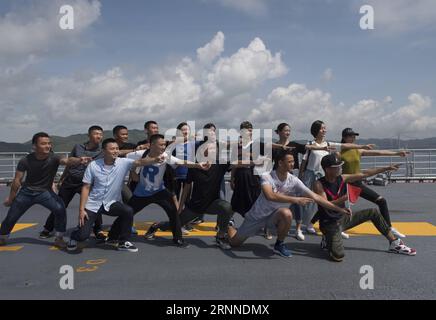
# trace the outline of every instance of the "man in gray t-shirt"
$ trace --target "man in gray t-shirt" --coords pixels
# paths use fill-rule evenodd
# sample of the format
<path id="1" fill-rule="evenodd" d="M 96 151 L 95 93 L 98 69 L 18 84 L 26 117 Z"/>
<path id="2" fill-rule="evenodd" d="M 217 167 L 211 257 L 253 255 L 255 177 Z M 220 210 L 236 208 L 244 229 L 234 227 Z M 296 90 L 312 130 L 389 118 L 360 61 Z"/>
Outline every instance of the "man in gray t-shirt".
<path id="1" fill-rule="evenodd" d="M 66 167 L 61 179 L 58 195 L 62 200 L 66 209 L 76 194 L 80 195 L 83 184 L 82 180 L 88 164 L 78 164 L 80 165 Z M 69 156 L 72 157 L 88 157 L 94 160 L 102 158 L 103 156 L 102 150 L 100 145 L 103 138 L 103 129 L 99 126 L 93 125 L 88 130 L 88 142 L 75 145 Z M 42 239 L 50 238 L 54 229 L 55 216 L 52 211 L 45 223 L 44 228 L 40 233 L 39 237 Z M 101 216 L 95 222 L 93 230 L 97 240 L 100 241 L 104 240 L 106 237 L 102 230 L 102 226 L 103 222 Z"/>

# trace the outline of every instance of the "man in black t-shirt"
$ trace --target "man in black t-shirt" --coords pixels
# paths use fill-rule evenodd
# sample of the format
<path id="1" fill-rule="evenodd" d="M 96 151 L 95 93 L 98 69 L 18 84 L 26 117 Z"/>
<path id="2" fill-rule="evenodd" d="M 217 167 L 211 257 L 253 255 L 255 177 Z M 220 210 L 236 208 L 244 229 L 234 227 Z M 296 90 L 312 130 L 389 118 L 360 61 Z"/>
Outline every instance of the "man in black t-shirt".
<path id="1" fill-rule="evenodd" d="M 118 125 L 113 128 L 113 136 L 117 143 L 119 147 L 120 152 L 119 157 L 122 158 L 126 157 L 127 154 L 136 151 L 136 145 L 128 142 L 128 136 L 129 138 L 127 126 L 126 127 L 122 125 Z"/>
<path id="2" fill-rule="evenodd" d="M 113 136 L 117 143 L 119 147 L 119 158 L 124 158 L 130 153 L 134 152 L 137 148 L 136 144 L 129 143 L 128 140 L 129 135 L 128 134 L 128 128 L 122 125 L 118 125 L 113 128 Z M 122 190 L 122 199 L 125 204 L 129 201 L 132 196 L 132 193 L 129 187 L 125 185 Z M 136 228 L 132 228 L 132 233 L 137 234 Z"/>
<path id="3" fill-rule="evenodd" d="M 1 225 L 0 232 L 0 245 L 5 245 L 7 239 L 15 225 L 25 212 L 35 204 L 39 204 L 52 211 L 55 217 L 54 226 L 56 231 L 55 246 L 63 248 L 67 245 L 62 238 L 66 230 L 66 211 L 63 201 L 53 192 L 52 187 L 59 165 L 71 166 L 90 163 L 91 158 L 87 157 L 76 158 L 74 157 L 67 158 L 58 156 L 52 152 L 52 145 L 48 134 L 42 132 L 34 135 L 32 141 L 35 152 L 28 155 L 20 160 L 18 164 L 14 180 L 12 184 L 9 197 L 5 200 L 4 205 L 10 208 L 6 217 Z M 22 183 L 25 173 L 27 173 L 26 180 Z"/>
<path id="4" fill-rule="evenodd" d="M 159 127 L 157 122 L 152 120 L 145 122 L 144 127 L 144 132 L 146 137 L 145 139 L 138 142 L 136 146 L 137 149 L 142 150 L 149 149 L 150 147 L 150 143 L 149 138 L 154 135 L 159 134 Z"/>
<path id="5" fill-rule="evenodd" d="M 66 209 L 76 194 L 80 194 L 82 189 L 83 183 L 82 181 L 87 165 L 77 165 L 79 166 L 66 167 L 64 173 L 58 195 L 63 201 Z M 103 129 L 99 126 L 91 126 L 88 130 L 88 142 L 75 145 L 69 157 L 89 157 L 95 160 L 103 157 L 102 150 L 100 144 L 103 138 Z M 53 212 L 52 212 L 47 219 L 43 231 L 41 231 L 39 236 L 42 240 L 50 237 L 54 229 L 55 216 Z M 94 225 L 94 233 L 98 241 L 99 240 L 104 240 L 106 237 L 102 231 L 102 220 L 100 215 Z"/>

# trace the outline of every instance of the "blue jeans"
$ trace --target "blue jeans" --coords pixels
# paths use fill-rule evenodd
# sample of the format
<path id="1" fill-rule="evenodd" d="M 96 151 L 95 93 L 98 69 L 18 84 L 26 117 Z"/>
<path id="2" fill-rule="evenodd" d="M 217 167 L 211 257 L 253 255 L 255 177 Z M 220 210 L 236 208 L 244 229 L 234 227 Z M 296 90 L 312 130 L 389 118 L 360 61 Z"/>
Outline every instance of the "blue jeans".
<path id="1" fill-rule="evenodd" d="M 292 212 L 294 218 L 297 224 L 301 224 L 302 222 L 302 215 L 303 207 L 299 205 L 295 204 L 292 204 L 290 207 L 290 209 Z"/>
<path id="2" fill-rule="evenodd" d="M 4 236 L 10 234 L 15 225 L 28 209 L 34 205 L 38 204 L 50 210 L 55 215 L 55 231 L 59 233 L 66 233 L 66 210 L 63 202 L 58 195 L 57 195 L 52 191 L 33 191 L 24 187 L 18 193 L 10 208 L 6 217 L 1 225 L 0 231 L 0 235 Z"/>

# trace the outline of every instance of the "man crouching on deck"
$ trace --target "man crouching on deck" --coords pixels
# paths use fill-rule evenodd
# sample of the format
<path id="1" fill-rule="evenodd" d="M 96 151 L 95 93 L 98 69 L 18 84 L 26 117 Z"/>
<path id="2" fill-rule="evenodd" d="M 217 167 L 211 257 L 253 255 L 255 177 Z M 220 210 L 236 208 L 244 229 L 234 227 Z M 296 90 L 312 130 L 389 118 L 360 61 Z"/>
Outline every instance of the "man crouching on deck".
<path id="1" fill-rule="evenodd" d="M 291 150 L 284 150 L 279 153 L 275 159 L 277 168 L 271 172 L 263 174 L 261 178 L 262 193 L 250 210 L 246 213 L 245 220 L 238 230 L 230 226 L 228 230 L 229 242 L 232 247 L 240 246 L 250 237 L 255 235 L 260 229 L 266 226 L 270 230 L 277 230 L 277 239 L 274 249 L 276 253 L 284 257 L 292 257 L 291 253 L 286 247 L 284 242 L 291 225 L 292 213 L 288 206 L 291 204 L 304 205 L 315 202 L 319 205 L 344 215 L 350 215 L 350 210 L 339 207 L 313 192 L 304 185 L 302 181 L 289 172 L 293 169 L 294 159 Z"/>
<path id="2" fill-rule="evenodd" d="M 415 256 L 417 251 L 408 247 L 392 233 L 391 229 L 379 211 L 376 208 L 363 210 L 356 212 L 351 215 L 344 215 L 334 210 L 320 207 L 318 212 L 320 217 L 320 228 L 323 234 L 324 241 L 321 246 L 327 249 L 332 260 L 338 262 L 342 261 L 345 255 L 342 240 L 341 232 L 355 227 L 370 220 L 380 233 L 386 237 L 390 244 L 389 248 L 389 252 Z M 365 178 L 389 171 L 397 171 L 400 165 L 393 165 L 387 167 L 367 170 L 363 173 L 347 175 L 341 175 L 340 169 L 343 163 L 333 154 L 331 154 L 323 157 L 321 164 L 325 173 L 324 177 L 315 182 L 314 189 L 317 194 L 343 208 L 348 199 L 346 184 L 363 180 Z"/>

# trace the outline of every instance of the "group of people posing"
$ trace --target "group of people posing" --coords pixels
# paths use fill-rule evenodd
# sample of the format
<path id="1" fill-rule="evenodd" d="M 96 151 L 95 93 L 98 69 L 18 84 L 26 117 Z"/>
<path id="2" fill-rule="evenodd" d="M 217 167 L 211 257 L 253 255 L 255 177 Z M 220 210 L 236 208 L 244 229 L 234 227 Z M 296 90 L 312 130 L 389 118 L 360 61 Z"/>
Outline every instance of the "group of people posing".
<path id="1" fill-rule="evenodd" d="M 3 204 L 10 208 L 0 228 L 0 246 L 7 244 L 7 240 L 16 223 L 31 206 L 39 204 L 51 211 L 39 236 L 43 239 L 54 237 L 54 246 L 76 252 L 94 233 L 97 243 L 111 245 L 122 251 L 137 252 L 138 248 L 129 239 L 137 232 L 134 226 L 134 216 L 151 204 L 157 204 L 165 211 L 169 221 L 156 222 L 150 226 L 144 236 L 146 240 L 153 240 L 158 230 L 171 230 L 174 245 L 184 248 L 190 245 L 182 238 L 197 224 L 202 223 L 205 215 L 217 215 L 216 243 L 223 251 L 242 245 L 247 239 L 261 232 L 269 239 L 277 235 L 274 251 L 285 258 L 293 255 L 284 242 L 287 236 L 293 236 L 300 241 L 305 241 L 305 234 L 317 234 L 314 225 L 318 221 L 322 237 L 321 246 L 333 261 L 342 261 L 344 257 L 343 240 L 349 237 L 346 231 L 369 220 L 389 242 L 388 251 L 413 256 L 417 251 L 406 246 L 402 240 L 405 236 L 392 226 L 388 206 L 385 199 L 361 181 L 379 173 L 399 170 L 399 164 L 362 171 L 360 167 L 361 156 L 408 156 L 406 151 L 375 150 L 375 145 L 360 145 L 356 143 L 357 133 L 350 128 L 343 129 L 341 143 L 326 141 L 326 125 L 320 120 L 313 122 L 310 132 L 315 139 L 305 145 L 291 140 L 291 125 L 281 122 L 276 131 L 280 139 L 271 144 L 260 142 L 260 148 L 254 148 L 255 142 L 252 137 L 253 125 L 247 121 L 240 124 L 241 138 L 235 145 L 239 156 L 234 162 L 225 157 L 213 123 L 203 126 L 203 140 L 192 140 L 189 125 L 185 122 L 177 126 L 179 137 L 174 141 L 166 141 L 165 136 L 159 133 L 158 123 L 150 120 L 144 124 L 145 139 L 135 144 L 128 143 L 128 128 L 120 125 L 113 128 L 113 138 L 103 139 L 103 129 L 99 126 L 89 127 L 87 143 L 76 145 L 68 157 L 63 157 L 53 152 L 50 136 L 43 132 L 35 134 L 32 139 L 33 151 L 19 161 L 9 195 Z M 67 218 L 66 209 L 76 194 L 80 194 L 79 225 L 71 232 L 69 240 L 65 241 Z M 349 184 L 360 190 L 360 197 L 376 204 L 378 208 L 352 212 L 348 195 Z M 116 217 L 108 233 L 103 231 L 102 215 Z M 225 176 L 230 172 L 231 201 L 226 201 Z M 273 169 L 258 175 L 256 169 L 267 161 L 272 163 Z M 58 185 L 54 181 L 60 165 L 66 166 Z M 238 228 L 233 218 L 236 212 L 245 218 Z M 295 232 L 290 232 L 293 218 L 296 222 Z M 198 152 L 205 161 L 195 161 Z M 248 153 L 249 159 L 242 157 Z"/>

